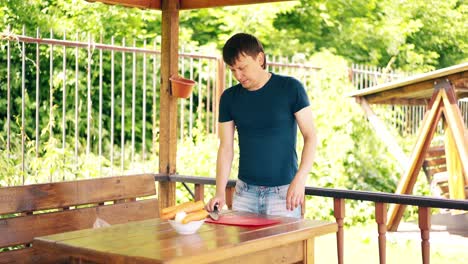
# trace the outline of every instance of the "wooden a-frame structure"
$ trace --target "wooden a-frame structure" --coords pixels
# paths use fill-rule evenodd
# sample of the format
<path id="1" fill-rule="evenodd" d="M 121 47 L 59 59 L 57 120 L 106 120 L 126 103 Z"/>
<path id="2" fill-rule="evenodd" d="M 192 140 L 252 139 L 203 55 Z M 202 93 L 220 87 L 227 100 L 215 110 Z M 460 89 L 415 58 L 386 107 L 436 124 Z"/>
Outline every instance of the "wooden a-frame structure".
<path id="1" fill-rule="evenodd" d="M 379 85 L 358 91 L 351 94 L 361 105 L 368 116 L 371 112 L 368 104 L 390 104 L 427 105 L 427 109 L 418 132 L 416 143 L 410 158 L 406 164 L 407 168 L 396 189 L 396 194 L 411 194 L 418 175 L 421 169 L 425 156 L 440 120 L 444 120 L 446 162 L 449 181 L 450 198 L 457 199 L 465 199 L 465 188 L 468 184 L 468 130 L 464 127 L 463 119 L 457 101 L 462 98 L 468 98 L 468 62 L 459 65 L 415 76 L 411 78 Z M 404 211 L 404 206 L 393 203 L 389 209 L 389 216 L 387 222 L 387 228 L 391 231 L 396 231 Z"/>
<path id="2" fill-rule="evenodd" d="M 161 47 L 161 72 L 160 101 L 159 168 L 159 173 L 171 175 L 176 174 L 177 136 L 177 98 L 171 95 L 169 77 L 178 74 L 179 16 L 179 10 L 185 10 L 207 8 L 240 5 L 266 3 L 273 2 L 292 1 L 290 0 L 85 0 L 89 2 L 99 2 L 107 4 L 146 9 L 151 9 L 160 10 L 162 14 L 161 36 L 162 40 Z M 168 181 L 166 182 L 160 182 L 158 197 L 161 209 L 162 208 L 174 205 L 176 200 L 176 189 L 175 182 Z M 223 78 L 217 78 L 217 87 L 224 87 Z M 217 75 L 223 75 L 219 71 Z"/>

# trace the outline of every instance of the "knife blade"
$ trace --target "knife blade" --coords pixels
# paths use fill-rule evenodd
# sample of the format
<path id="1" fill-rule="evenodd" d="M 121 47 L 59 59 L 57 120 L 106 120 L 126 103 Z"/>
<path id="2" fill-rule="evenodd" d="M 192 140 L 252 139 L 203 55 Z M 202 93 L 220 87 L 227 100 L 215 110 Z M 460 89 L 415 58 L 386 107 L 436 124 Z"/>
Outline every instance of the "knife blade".
<path id="1" fill-rule="evenodd" d="M 218 204 L 217 202 L 214 206 L 214 210 L 210 212 L 209 213 L 210 218 L 216 221 L 219 219 L 219 213 Z"/>

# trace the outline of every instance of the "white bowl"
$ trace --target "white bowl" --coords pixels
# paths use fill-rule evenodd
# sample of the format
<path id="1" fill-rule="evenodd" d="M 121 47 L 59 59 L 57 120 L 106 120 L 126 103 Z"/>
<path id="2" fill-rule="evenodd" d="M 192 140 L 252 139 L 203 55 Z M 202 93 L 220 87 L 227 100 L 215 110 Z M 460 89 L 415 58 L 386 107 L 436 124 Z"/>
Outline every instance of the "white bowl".
<path id="1" fill-rule="evenodd" d="M 172 227 L 176 230 L 177 233 L 185 235 L 192 234 L 196 232 L 201 226 L 204 223 L 205 219 L 197 221 L 192 221 L 186 224 L 184 224 L 177 222 L 173 220 L 168 220 L 168 221 Z"/>

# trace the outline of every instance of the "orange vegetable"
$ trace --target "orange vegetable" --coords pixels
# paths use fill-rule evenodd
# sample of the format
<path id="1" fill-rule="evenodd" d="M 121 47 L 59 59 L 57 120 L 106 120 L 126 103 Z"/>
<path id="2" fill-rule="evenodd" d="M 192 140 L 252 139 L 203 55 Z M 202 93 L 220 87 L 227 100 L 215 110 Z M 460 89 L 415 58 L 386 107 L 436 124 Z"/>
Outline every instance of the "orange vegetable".
<path id="1" fill-rule="evenodd" d="M 202 210 L 195 211 L 188 214 L 187 215 L 182 221 L 182 224 L 184 224 L 188 223 L 192 221 L 196 221 L 205 219 L 208 215 L 208 212 L 204 209 L 200 209 Z"/>
<path id="2" fill-rule="evenodd" d="M 194 203 L 193 201 L 189 201 L 181 204 L 168 207 L 164 208 L 161 210 L 161 214 L 167 214 L 175 210 L 179 211 L 182 208 Z"/>
<path id="3" fill-rule="evenodd" d="M 165 220 L 169 219 L 173 219 L 178 212 L 182 212 L 183 211 L 187 213 L 188 214 L 192 212 L 198 211 L 204 208 L 204 201 L 200 200 L 196 202 L 189 201 L 191 202 L 186 202 L 182 204 L 175 206 L 162 209 L 161 212 L 160 218 Z M 168 209 L 166 210 L 163 209 Z"/>

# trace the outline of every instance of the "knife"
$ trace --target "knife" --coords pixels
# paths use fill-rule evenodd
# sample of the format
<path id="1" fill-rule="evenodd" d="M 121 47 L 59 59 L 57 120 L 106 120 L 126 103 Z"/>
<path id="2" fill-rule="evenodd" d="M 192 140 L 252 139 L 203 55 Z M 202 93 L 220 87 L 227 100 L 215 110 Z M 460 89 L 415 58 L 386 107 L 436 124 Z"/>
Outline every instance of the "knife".
<path id="1" fill-rule="evenodd" d="M 217 202 L 214 206 L 214 210 L 210 212 L 209 213 L 210 218 L 216 221 L 219 219 L 219 213 L 218 204 Z"/>

